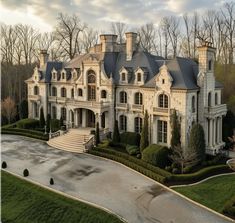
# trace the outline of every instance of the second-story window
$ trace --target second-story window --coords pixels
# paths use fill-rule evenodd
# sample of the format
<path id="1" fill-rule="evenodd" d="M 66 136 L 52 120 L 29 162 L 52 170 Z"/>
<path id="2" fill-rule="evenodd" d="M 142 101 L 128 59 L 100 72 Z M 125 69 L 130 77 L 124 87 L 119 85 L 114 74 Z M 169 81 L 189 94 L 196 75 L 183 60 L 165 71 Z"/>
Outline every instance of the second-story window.
<path id="1" fill-rule="evenodd" d="M 91 101 L 95 101 L 96 99 L 96 77 L 94 72 L 92 71 L 91 70 L 88 74 L 88 100 Z"/>
<path id="2" fill-rule="evenodd" d="M 212 106 L 211 105 L 211 92 L 209 92 L 208 95 L 208 107 Z"/>
<path id="3" fill-rule="evenodd" d="M 101 93 L 101 98 L 105 99 L 107 96 L 107 92 L 104 90 L 102 90 Z"/>
<path id="4" fill-rule="evenodd" d="M 143 104 L 143 100 L 142 93 L 138 92 L 139 93 L 135 93 L 135 104 L 142 105 Z"/>
<path id="5" fill-rule="evenodd" d="M 39 88 L 40 87 L 36 86 L 34 88 L 34 95 L 39 95 Z"/>
<path id="6" fill-rule="evenodd" d="M 125 91 L 121 91 L 120 94 L 120 103 L 127 103 L 127 93 Z"/>
<path id="7" fill-rule="evenodd" d="M 61 97 L 67 97 L 67 95 L 66 88 L 62 87 L 61 90 Z"/>
<path id="8" fill-rule="evenodd" d="M 78 90 L 78 96 L 83 96 L 83 91 L 80 87 Z"/>
<path id="9" fill-rule="evenodd" d="M 158 100 L 158 106 L 161 108 L 168 108 L 168 96 L 164 94 L 160 94 Z"/>
<path id="10" fill-rule="evenodd" d="M 74 98 L 74 89 L 71 89 L 71 98 Z"/>
<path id="11" fill-rule="evenodd" d="M 215 105 L 218 105 L 218 95 L 219 94 L 215 93 Z"/>
<path id="12" fill-rule="evenodd" d="M 52 87 L 52 96 L 57 96 L 57 88 L 56 87 Z"/>

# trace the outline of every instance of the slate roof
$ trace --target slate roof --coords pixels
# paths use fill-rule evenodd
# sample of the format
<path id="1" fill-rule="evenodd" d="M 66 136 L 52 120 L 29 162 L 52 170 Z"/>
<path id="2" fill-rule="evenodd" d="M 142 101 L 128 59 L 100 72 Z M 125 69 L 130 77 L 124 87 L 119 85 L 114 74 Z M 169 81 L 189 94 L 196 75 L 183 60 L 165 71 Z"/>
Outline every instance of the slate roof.
<path id="1" fill-rule="evenodd" d="M 46 82 L 50 82 L 51 78 L 51 72 L 54 67 L 58 73 L 58 79 L 60 79 L 60 73 L 63 68 L 66 70 L 67 76 L 68 81 L 71 77 L 71 70 L 74 68 L 78 70 L 81 66 L 82 62 L 87 59 L 92 58 L 98 61 L 102 61 L 104 65 L 104 69 L 107 76 L 109 78 L 112 76 L 114 83 L 118 84 L 119 82 L 120 76 L 119 72 L 122 67 L 125 67 L 129 72 L 129 84 L 134 84 L 134 72 L 139 66 L 147 74 L 146 81 L 142 87 L 155 88 L 156 84 L 155 82 L 156 76 L 159 72 L 159 68 L 165 63 L 169 72 L 173 79 L 172 89 L 197 89 L 198 64 L 194 61 L 190 59 L 178 57 L 170 60 L 166 60 L 159 56 L 155 56 L 143 51 L 137 51 L 133 53 L 132 60 L 128 61 L 126 59 L 126 53 L 124 52 L 88 53 L 81 55 L 76 56 L 74 59 L 66 63 L 58 62 L 49 62 L 42 68 L 40 70 L 42 73 L 42 80 Z M 216 80 L 215 84 L 217 88 L 221 88 L 223 86 L 218 82 Z"/>

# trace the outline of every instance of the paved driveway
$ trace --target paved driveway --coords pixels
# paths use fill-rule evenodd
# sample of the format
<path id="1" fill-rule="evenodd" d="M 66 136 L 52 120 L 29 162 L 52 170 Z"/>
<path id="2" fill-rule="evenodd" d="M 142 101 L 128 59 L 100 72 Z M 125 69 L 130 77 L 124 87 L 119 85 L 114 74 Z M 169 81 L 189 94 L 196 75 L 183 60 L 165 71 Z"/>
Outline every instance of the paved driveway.
<path id="1" fill-rule="evenodd" d="M 49 147 L 45 143 L 19 136 L 6 135 L 2 135 L 2 160 L 7 161 L 9 171 L 22 175 L 23 169 L 28 167 L 30 174 L 30 179 L 48 186 L 50 177 L 53 177 L 55 182 L 54 188 L 69 194 L 97 204 L 109 209 L 128 220 L 131 223 L 146 223 L 150 222 L 159 223 L 217 223 L 230 222 L 194 204 L 175 194 L 149 179 L 119 164 L 86 154 L 74 154 Z"/>

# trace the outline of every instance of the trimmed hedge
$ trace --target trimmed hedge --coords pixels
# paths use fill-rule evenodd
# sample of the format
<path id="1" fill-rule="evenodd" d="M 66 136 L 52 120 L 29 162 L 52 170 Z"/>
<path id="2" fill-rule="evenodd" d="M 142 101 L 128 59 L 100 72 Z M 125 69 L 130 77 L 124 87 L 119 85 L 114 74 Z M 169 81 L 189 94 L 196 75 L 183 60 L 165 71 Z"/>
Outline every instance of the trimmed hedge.
<path id="1" fill-rule="evenodd" d="M 126 151 L 127 151 L 129 155 L 134 155 L 132 156 L 139 154 L 140 152 L 140 151 L 139 147 L 138 147 L 134 145 L 126 145 Z"/>
<path id="2" fill-rule="evenodd" d="M 233 217 L 235 220 L 235 196 L 234 196 L 229 200 L 227 201 L 223 209 L 223 213 L 228 215 L 229 216 Z"/>
<path id="3" fill-rule="evenodd" d="M 39 132 L 39 131 L 23 129 L 15 128 L 2 128 L 1 133 L 3 134 L 7 134 L 20 135 L 29 137 L 47 141 L 49 138 L 48 134 L 45 135 L 43 132 Z"/>
<path id="4" fill-rule="evenodd" d="M 166 147 L 160 146 L 162 145 L 153 144 L 144 149 L 144 150 L 142 153 L 142 159 L 147 162 L 155 166 L 157 166 L 161 168 L 165 168 L 166 166 L 170 165 L 169 156 L 169 154 L 170 150 Z"/>
<path id="5" fill-rule="evenodd" d="M 226 165 L 218 165 L 214 166 L 210 166 L 202 169 L 196 172 L 188 174 L 180 174 L 176 175 L 174 174 L 170 176 L 167 177 L 167 182 L 170 182 L 176 184 L 189 183 L 193 183 L 201 180 L 216 174 L 231 172 L 230 168 Z"/>
<path id="6" fill-rule="evenodd" d="M 89 153 L 91 153 L 91 154 L 107 158 L 121 163 L 143 174 L 161 183 L 164 183 L 166 178 L 152 171 L 137 164 L 133 162 L 131 162 L 122 157 L 119 157 L 119 156 L 107 153 L 105 153 L 96 149 L 92 149 L 94 150 L 90 150 Z M 133 156 L 132 158 L 134 158 Z"/>
<path id="7" fill-rule="evenodd" d="M 51 130 L 52 132 L 56 132 L 56 131 L 60 130 L 60 120 L 56 119 L 52 119 L 50 120 Z"/>
<path id="8" fill-rule="evenodd" d="M 135 145 L 139 147 L 140 143 L 140 134 L 133 132 L 123 132 L 125 133 L 121 133 L 120 136 L 120 142 L 124 144 Z"/>
<path id="9" fill-rule="evenodd" d="M 26 129 L 34 129 L 39 128 L 39 120 L 31 119 L 24 119 L 20 120 L 17 122 L 16 123 L 17 128 Z"/>

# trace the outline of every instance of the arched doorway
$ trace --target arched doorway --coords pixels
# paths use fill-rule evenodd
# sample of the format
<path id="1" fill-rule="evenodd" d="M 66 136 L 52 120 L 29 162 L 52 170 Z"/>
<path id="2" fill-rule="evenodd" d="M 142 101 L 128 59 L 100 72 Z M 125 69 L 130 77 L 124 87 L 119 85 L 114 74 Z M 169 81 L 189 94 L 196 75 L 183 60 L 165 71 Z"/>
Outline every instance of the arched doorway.
<path id="1" fill-rule="evenodd" d="M 93 111 L 89 110 L 88 109 L 86 113 L 87 115 L 87 127 L 94 128 L 95 126 L 95 115 Z"/>

